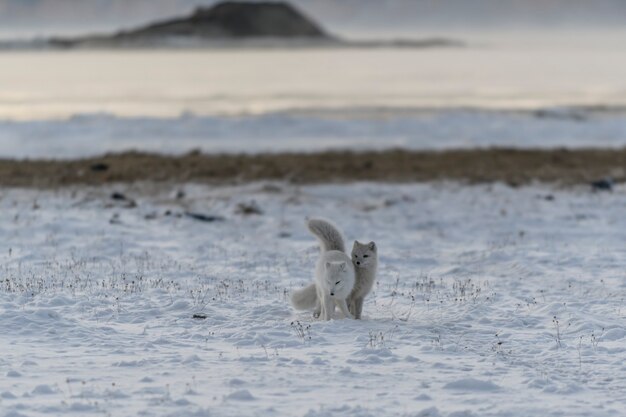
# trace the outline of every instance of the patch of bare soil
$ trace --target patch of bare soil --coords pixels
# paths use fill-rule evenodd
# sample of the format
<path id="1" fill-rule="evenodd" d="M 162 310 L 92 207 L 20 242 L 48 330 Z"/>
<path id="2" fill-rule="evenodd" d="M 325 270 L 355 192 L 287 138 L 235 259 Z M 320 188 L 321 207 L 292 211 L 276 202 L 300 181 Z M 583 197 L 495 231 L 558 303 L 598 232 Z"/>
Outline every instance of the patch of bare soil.
<path id="1" fill-rule="evenodd" d="M 0 185 L 44 188 L 83 184 L 94 185 L 111 183 L 144 181 L 161 182 L 237 183 L 261 180 L 283 180 L 295 183 L 317 183 L 362 181 L 407 182 L 439 180 L 456 180 L 474 183 L 499 181 L 514 185 L 522 185 L 534 181 L 558 183 L 565 185 L 587 183 L 607 176 L 620 183 L 626 179 L 626 149 L 539 150 L 485 149 L 442 151 L 416 151 L 396 150 L 357 153 L 343 152 L 263 154 L 259 155 L 216 155 L 193 153 L 180 156 L 170 156 L 131 152 L 77 160 L 0 160 Z"/>

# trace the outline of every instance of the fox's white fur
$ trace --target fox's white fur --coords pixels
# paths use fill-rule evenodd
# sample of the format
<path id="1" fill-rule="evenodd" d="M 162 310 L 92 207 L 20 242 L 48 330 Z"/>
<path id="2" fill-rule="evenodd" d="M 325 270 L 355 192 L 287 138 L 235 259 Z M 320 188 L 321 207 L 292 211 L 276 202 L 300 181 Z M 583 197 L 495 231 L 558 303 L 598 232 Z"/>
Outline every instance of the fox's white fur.
<path id="1" fill-rule="evenodd" d="M 295 309 L 300 310 L 308 310 L 316 308 L 317 304 L 317 291 L 315 283 L 313 283 L 303 288 L 298 290 L 294 290 L 291 295 L 291 303 Z"/>
<path id="2" fill-rule="evenodd" d="M 355 269 L 355 281 L 352 290 L 346 300 L 351 315 L 357 319 L 361 318 L 364 299 L 371 290 L 376 280 L 376 276 L 378 260 L 376 243 L 370 242 L 365 244 L 355 241 L 352 249 L 351 260 Z M 345 252 L 345 246 L 341 233 L 332 223 L 321 219 L 312 219 L 307 221 L 308 228 L 320 241 L 323 250 Z M 293 293 L 291 300 L 294 307 L 301 310 L 314 309 L 314 316 L 319 316 L 322 312 L 322 307 L 316 284 L 312 284 Z"/>
<path id="3" fill-rule="evenodd" d="M 337 305 L 346 317 L 354 318 L 348 309 L 346 301 L 354 286 L 355 280 L 355 270 L 351 260 L 344 252 L 345 248 L 343 237 L 336 227 L 329 222 L 319 219 L 307 219 L 307 225 L 312 234 L 316 236 L 320 242 L 322 251 L 316 266 L 314 283 L 302 289 L 294 291 L 291 297 L 292 305 L 297 309 L 314 309 L 314 316 L 319 316 L 326 321 L 331 319 Z"/>
<path id="4" fill-rule="evenodd" d="M 355 280 L 355 270 L 349 257 L 343 252 L 333 250 L 322 253 L 316 267 L 315 280 L 317 302 L 314 314 L 318 315 L 324 320 L 330 320 L 335 310 L 336 305 L 347 318 L 354 318 L 349 311 L 346 300 L 350 294 L 354 286 Z"/>
<path id="5" fill-rule="evenodd" d="M 322 252 L 331 251 L 333 250 L 345 253 L 345 246 L 343 238 L 337 227 L 327 220 L 319 219 L 307 219 L 307 226 L 310 231 L 319 241 L 322 248 Z"/>
<path id="6" fill-rule="evenodd" d="M 351 314 L 357 319 L 361 319 L 364 298 L 371 290 L 376 280 L 376 276 L 378 260 L 376 243 L 372 242 L 365 244 L 355 241 L 353 247 L 351 255 L 356 272 L 356 277 L 355 284 L 347 301 Z"/>

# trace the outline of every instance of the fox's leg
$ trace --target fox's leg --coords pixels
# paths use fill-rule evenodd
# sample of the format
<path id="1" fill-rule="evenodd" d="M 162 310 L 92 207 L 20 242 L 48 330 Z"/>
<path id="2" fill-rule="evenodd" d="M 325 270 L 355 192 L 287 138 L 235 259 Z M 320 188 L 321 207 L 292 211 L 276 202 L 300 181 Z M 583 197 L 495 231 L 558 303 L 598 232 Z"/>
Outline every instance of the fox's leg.
<path id="1" fill-rule="evenodd" d="M 332 313 L 334 312 L 334 308 L 335 306 L 333 301 L 331 297 L 326 295 L 324 295 L 322 300 L 321 313 L 321 318 L 324 320 L 330 320 L 332 317 Z"/>
<path id="2" fill-rule="evenodd" d="M 316 302 L 315 307 L 313 312 L 313 316 L 316 318 L 324 318 L 325 311 L 324 302 L 324 293 L 316 284 Z"/>
<path id="3" fill-rule="evenodd" d="M 346 300 L 347 305 L 350 312 L 353 316 L 356 316 L 355 305 L 355 299 L 351 296 L 349 296 Z"/>
<path id="4" fill-rule="evenodd" d="M 322 307 L 319 297 L 316 302 L 316 305 L 313 311 L 313 317 L 315 318 L 319 318 L 321 314 L 322 308 Z"/>
<path id="5" fill-rule="evenodd" d="M 345 299 L 336 299 L 335 302 L 345 316 L 347 318 L 354 319 L 354 317 L 348 309 L 347 304 Z"/>
<path id="6" fill-rule="evenodd" d="M 353 313 L 355 317 L 355 319 L 361 319 L 361 317 L 363 306 L 364 298 L 360 297 L 353 300 L 354 306 L 354 311 Z"/>
<path id="7" fill-rule="evenodd" d="M 329 320 L 333 318 L 335 311 L 335 301 L 333 297 L 329 297 L 327 305 L 328 305 L 328 314 Z"/>

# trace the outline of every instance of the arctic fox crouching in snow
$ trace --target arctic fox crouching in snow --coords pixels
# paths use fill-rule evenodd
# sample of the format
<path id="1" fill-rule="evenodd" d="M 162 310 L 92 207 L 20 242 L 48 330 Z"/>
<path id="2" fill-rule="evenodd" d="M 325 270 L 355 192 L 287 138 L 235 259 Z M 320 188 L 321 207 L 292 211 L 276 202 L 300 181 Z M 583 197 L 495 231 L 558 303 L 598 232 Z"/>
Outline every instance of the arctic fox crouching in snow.
<path id="1" fill-rule="evenodd" d="M 346 255 L 343 239 L 336 227 L 326 221 L 318 219 L 307 220 L 307 225 L 312 234 L 320 241 L 322 252 L 316 266 L 314 283 L 300 290 L 295 290 L 291 297 L 292 306 L 301 310 L 314 308 L 314 316 L 318 316 L 325 320 L 331 319 L 337 305 L 346 317 L 354 318 L 348 309 L 346 300 L 352 291 L 355 283 L 355 270 L 351 258 Z"/>

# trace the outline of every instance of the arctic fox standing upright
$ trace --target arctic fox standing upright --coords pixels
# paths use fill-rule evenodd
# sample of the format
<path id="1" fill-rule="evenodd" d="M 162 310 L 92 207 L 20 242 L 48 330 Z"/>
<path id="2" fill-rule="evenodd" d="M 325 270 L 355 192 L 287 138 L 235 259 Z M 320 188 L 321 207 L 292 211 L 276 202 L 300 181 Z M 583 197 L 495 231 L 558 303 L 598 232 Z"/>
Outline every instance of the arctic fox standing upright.
<path id="1" fill-rule="evenodd" d="M 364 298 L 371 290 L 375 282 L 378 260 L 376 243 L 372 242 L 365 244 L 355 241 L 352 250 L 352 261 L 356 270 L 356 279 L 355 284 L 347 301 L 351 314 L 357 319 L 361 319 Z"/>
<path id="2" fill-rule="evenodd" d="M 314 316 L 319 316 L 326 321 L 331 319 L 337 305 L 346 317 L 353 318 L 352 314 L 348 311 L 347 300 L 354 286 L 355 280 L 355 270 L 351 259 L 345 253 L 344 241 L 339 231 L 333 225 L 326 221 L 318 219 L 311 219 L 307 221 L 307 225 L 312 234 L 316 236 L 320 242 L 322 251 L 316 266 L 314 284 L 293 292 L 291 299 L 292 305 L 297 309 L 305 309 L 314 308 Z"/>

